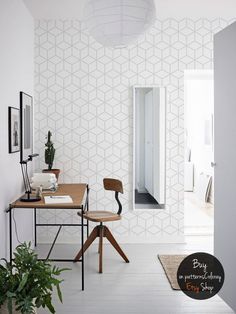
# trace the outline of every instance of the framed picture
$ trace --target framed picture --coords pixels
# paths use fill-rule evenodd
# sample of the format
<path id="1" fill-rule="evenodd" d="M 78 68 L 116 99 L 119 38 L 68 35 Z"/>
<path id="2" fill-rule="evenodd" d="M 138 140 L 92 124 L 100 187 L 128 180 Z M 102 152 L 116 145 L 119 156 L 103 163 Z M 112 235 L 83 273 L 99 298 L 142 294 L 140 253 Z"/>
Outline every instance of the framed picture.
<path id="1" fill-rule="evenodd" d="M 23 92 L 20 92 L 20 113 L 21 139 L 20 141 L 21 145 L 20 152 L 21 150 L 20 159 L 22 161 L 28 159 L 28 156 L 33 153 L 33 97 Z"/>
<path id="2" fill-rule="evenodd" d="M 20 118 L 19 109 L 13 107 L 9 107 L 8 110 L 9 128 L 9 153 L 13 153 L 21 151 L 20 150 Z"/>

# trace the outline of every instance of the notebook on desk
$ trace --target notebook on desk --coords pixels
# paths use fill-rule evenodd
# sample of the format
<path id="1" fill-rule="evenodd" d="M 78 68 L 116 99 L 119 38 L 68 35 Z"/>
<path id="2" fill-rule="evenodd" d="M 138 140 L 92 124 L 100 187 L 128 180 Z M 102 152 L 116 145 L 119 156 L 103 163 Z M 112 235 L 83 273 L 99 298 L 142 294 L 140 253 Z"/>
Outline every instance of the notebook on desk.
<path id="1" fill-rule="evenodd" d="M 52 195 L 50 196 L 44 196 L 45 205 L 46 204 L 64 204 L 73 203 L 73 201 L 71 197 L 72 196 L 66 195 L 60 195 L 62 196 L 58 195 Z"/>

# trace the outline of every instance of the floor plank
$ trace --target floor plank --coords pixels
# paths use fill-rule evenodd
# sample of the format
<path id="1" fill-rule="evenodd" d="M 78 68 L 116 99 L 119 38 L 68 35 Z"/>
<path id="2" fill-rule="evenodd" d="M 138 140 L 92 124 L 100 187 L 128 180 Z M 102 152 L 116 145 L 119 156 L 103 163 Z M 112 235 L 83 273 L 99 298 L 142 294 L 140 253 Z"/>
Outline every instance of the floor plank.
<path id="1" fill-rule="evenodd" d="M 234 313 L 218 296 L 202 301 L 193 300 L 184 295 L 181 291 L 173 291 L 170 286 L 158 259 L 156 254 L 188 254 L 198 251 L 203 251 L 212 253 L 212 237 L 189 237 L 187 243 L 183 244 L 131 244 L 121 245 L 130 260 L 129 264 L 125 263 L 110 245 L 105 245 L 104 250 L 104 274 L 98 274 L 98 260 L 97 245 L 92 245 L 86 254 L 85 292 L 81 292 L 81 277 L 80 270 L 81 264 L 65 263 L 57 263 L 62 267 L 66 266 L 72 270 L 63 274 L 65 280 L 62 286 L 64 303 L 60 304 L 55 297 L 54 299 L 57 314 L 116 314 L 120 313 L 131 314 L 141 314 L 145 313 L 152 314 L 195 314 L 230 314 Z M 54 256 L 61 257 L 70 257 L 75 255 L 79 248 L 74 245 L 57 245 L 55 249 Z M 45 255 L 48 245 L 39 245 L 38 250 L 41 255 Z M 39 309 L 38 314 L 44 314 L 49 312 Z"/>

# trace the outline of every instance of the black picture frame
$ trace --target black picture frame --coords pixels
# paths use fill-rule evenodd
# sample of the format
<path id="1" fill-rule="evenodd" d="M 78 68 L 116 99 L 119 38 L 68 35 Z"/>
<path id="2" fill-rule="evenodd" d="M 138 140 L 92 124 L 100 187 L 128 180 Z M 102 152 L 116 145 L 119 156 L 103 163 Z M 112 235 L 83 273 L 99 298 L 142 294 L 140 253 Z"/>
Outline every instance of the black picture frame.
<path id="1" fill-rule="evenodd" d="M 20 94 L 20 124 L 21 130 L 20 135 L 21 133 L 20 142 L 21 146 L 20 147 L 20 160 L 21 162 L 28 159 L 28 156 L 32 154 L 33 152 L 33 98 L 31 95 L 24 93 L 26 92 L 21 91 Z"/>
<path id="2" fill-rule="evenodd" d="M 20 151 L 20 137 L 21 139 L 20 132 L 20 111 L 18 108 L 12 107 L 8 107 L 8 119 L 9 139 L 9 153 L 16 153 Z"/>

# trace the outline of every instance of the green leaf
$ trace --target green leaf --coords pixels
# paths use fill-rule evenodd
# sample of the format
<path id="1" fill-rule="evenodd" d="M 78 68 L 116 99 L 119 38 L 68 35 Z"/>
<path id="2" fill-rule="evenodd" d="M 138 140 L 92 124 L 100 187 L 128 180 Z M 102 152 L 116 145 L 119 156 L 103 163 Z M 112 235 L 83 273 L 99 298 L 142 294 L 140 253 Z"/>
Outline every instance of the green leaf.
<path id="1" fill-rule="evenodd" d="M 22 280 L 19 285 L 18 289 L 17 289 L 19 292 L 22 291 L 22 290 L 26 284 L 29 276 L 29 273 L 25 273 L 23 276 Z"/>
<path id="2" fill-rule="evenodd" d="M 50 312 L 54 314 L 55 312 L 55 310 L 51 302 L 51 297 L 47 299 L 45 303 L 46 303 L 46 305 Z"/>
<path id="3" fill-rule="evenodd" d="M 41 307 L 42 305 L 42 300 L 39 298 L 38 297 L 35 301 L 35 304 L 37 308 Z"/>
<path id="4" fill-rule="evenodd" d="M 60 273 L 66 271 L 71 271 L 73 269 L 67 268 L 60 268 L 62 269 L 58 269 Z"/>
<path id="5" fill-rule="evenodd" d="M 61 303 L 63 303 L 61 290 L 59 284 L 56 286 L 57 290 L 58 297 Z"/>

